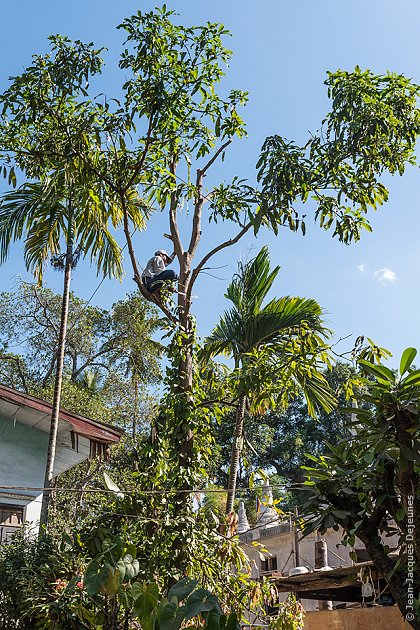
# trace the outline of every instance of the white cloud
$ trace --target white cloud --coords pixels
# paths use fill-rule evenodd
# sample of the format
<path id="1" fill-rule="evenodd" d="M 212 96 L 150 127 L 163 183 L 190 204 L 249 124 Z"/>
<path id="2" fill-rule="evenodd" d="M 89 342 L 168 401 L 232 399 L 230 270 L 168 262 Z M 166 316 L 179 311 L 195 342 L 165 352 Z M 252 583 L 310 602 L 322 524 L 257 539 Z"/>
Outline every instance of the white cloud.
<path id="1" fill-rule="evenodd" d="M 365 273 L 365 265 L 363 264 L 359 264 L 357 268 L 359 272 L 364 273 Z"/>
<path id="2" fill-rule="evenodd" d="M 374 272 L 374 278 L 381 282 L 384 286 L 388 283 L 394 283 L 397 279 L 397 273 L 387 267 L 383 268 L 379 269 Z"/>

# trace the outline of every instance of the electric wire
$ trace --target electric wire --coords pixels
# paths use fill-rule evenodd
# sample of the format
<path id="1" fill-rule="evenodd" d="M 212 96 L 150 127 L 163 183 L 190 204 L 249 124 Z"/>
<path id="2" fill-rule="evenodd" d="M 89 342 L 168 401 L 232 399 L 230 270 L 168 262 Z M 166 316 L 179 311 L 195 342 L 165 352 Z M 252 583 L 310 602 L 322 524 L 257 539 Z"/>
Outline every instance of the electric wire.
<path id="1" fill-rule="evenodd" d="M 65 487 L 45 488 L 41 486 L 24 486 L 0 485 L 0 491 L 26 491 L 53 492 L 57 491 L 68 492 L 79 492 L 113 494 L 123 494 L 128 496 L 145 495 L 164 495 L 179 494 L 183 495 L 188 494 L 211 494 L 226 493 L 230 490 L 222 488 L 206 488 L 184 489 L 150 489 L 124 490 L 123 488 L 116 490 L 101 488 L 87 488 L 83 489 L 75 487 Z M 254 489 L 246 488 L 236 488 L 236 492 L 245 493 L 251 493 Z M 276 485 L 269 486 L 275 488 L 285 489 L 292 486 Z M 306 491 L 307 487 L 299 487 L 297 486 L 292 489 Z M 258 486 L 260 489 L 264 486 Z"/>

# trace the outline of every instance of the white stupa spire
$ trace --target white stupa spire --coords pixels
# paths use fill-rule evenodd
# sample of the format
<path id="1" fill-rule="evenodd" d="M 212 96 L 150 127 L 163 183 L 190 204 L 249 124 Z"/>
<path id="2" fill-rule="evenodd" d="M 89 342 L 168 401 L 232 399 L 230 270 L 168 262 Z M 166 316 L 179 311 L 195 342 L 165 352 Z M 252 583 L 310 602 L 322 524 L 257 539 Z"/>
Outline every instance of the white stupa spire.
<path id="1" fill-rule="evenodd" d="M 261 506 L 257 522 L 258 525 L 273 526 L 277 524 L 279 520 L 278 515 L 274 508 L 272 507 L 273 503 L 273 495 L 271 486 L 269 484 L 269 479 L 267 478 L 264 482 L 263 486 Z"/>
<path id="2" fill-rule="evenodd" d="M 250 526 L 248 521 L 246 512 L 244 504 L 244 502 L 240 502 L 238 512 L 238 516 L 237 533 L 240 534 L 245 532 L 249 530 Z"/>

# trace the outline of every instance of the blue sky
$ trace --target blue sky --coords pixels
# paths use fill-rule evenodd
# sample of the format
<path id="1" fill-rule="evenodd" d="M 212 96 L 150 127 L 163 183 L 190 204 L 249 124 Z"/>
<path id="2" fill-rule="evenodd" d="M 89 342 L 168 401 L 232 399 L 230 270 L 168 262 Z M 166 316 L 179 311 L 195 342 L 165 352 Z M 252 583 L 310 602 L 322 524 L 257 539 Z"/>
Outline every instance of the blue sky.
<path id="1" fill-rule="evenodd" d="M 329 0 L 262 1 L 239 0 L 203 2 L 186 0 L 166 4 L 180 13 L 180 21 L 198 24 L 208 20 L 223 22 L 234 34 L 229 43 L 235 54 L 226 81 L 226 86 L 249 90 L 250 102 L 244 113 L 249 137 L 232 148 L 224 164 L 215 170 L 213 177 L 227 180 L 235 175 L 253 180 L 261 144 L 266 136 L 275 133 L 304 143 L 310 130 L 315 131 L 329 108 L 324 82 L 327 70 L 353 69 L 356 64 L 380 74 L 389 70 L 405 74 L 420 82 L 418 31 L 420 5 L 413 0 L 403 0 L 397 5 L 389 0 L 355 0 L 348 2 Z M 203 276 L 197 285 L 194 306 L 201 334 L 207 333 L 227 304 L 223 297 L 225 288 L 236 267 L 236 260 L 254 255 L 264 243 L 269 245 L 273 262 L 282 266 L 274 291 L 279 295 L 297 295 L 316 298 L 325 310 L 327 322 L 338 337 L 366 335 L 388 348 L 398 357 L 404 347 L 411 345 L 420 348 L 420 333 L 417 323 L 420 300 L 420 232 L 419 228 L 420 170 L 415 166 L 402 177 L 389 177 L 390 202 L 372 217 L 374 231 L 357 244 L 346 247 L 318 228 L 312 227 L 304 238 L 281 229 L 278 237 L 263 232 L 256 241 L 251 235 L 239 245 L 214 259 L 213 265 L 225 267 L 212 272 L 222 279 Z M 18 0 L 2 7 L 0 47 L 0 90 L 6 89 L 8 76 L 18 74 L 30 61 L 31 54 L 46 52 L 48 34 L 59 33 L 108 47 L 107 62 L 101 88 L 111 96 L 118 92 L 122 80 L 117 65 L 123 34 L 114 27 L 133 11 L 152 9 L 156 2 L 111 2 L 107 0 L 74 0 L 70 2 Z M 167 229 L 166 217 L 156 216 L 145 233 L 136 240 L 139 261 L 147 261 L 154 250 L 168 245 L 161 236 Z M 104 281 L 93 300 L 94 304 L 107 307 L 135 288 L 128 265 L 124 282 Z M 0 288 L 7 291 L 15 284 L 17 274 L 29 278 L 25 271 L 20 248 L 16 247 L 7 263 L 0 268 Z M 83 264 L 75 271 L 73 288 L 81 297 L 89 298 L 98 283 L 94 270 Z M 205 232 L 202 249 L 235 233 L 231 227 L 219 224 Z M 62 279 L 58 273 L 48 272 L 45 278 L 52 287 L 59 290 Z M 350 349 L 352 341 L 348 340 L 337 347 L 340 352 Z"/>

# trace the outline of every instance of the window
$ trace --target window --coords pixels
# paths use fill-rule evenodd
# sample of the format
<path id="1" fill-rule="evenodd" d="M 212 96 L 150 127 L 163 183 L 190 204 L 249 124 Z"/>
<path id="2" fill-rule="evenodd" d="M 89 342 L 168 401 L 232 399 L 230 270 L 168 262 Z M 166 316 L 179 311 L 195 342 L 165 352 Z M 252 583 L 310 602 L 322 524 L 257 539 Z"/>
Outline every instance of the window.
<path id="1" fill-rule="evenodd" d="M 0 504 L 0 543 L 5 542 L 9 539 L 16 530 L 18 528 L 22 525 L 23 521 L 24 508 L 20 506 L 5 504 Z"/>
<path id="2" fill-rule="evenodd" d="M 269 572 L 276 571 L 277 569 L 277 558 L 278 557 L 274 556 L 273 557 L 267 558 L 266 559 L 261 561 L 261 572 Z"/>
<path id="3" fill-rule="evenodd" d="M 0 526 L 14 526 L 19 527 L 23 522 L 23 507 L 21 506 L 10 505 L 4 504 L 0 504 Z"/>

